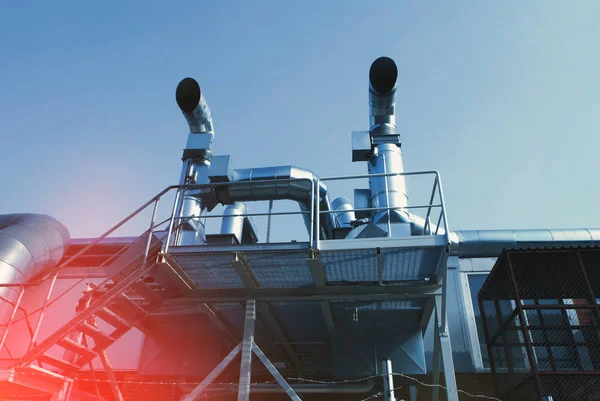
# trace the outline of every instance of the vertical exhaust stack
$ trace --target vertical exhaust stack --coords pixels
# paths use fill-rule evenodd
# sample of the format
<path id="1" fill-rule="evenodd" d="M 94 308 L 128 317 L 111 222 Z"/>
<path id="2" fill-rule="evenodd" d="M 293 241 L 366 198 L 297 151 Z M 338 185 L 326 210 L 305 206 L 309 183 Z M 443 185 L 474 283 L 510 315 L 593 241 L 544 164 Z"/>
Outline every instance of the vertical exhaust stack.
<path id="1" fill-rule="evenodd" d="M 209 182 L 208 173 L 212 156 L 212 144 L 214 140 L 214 128 L 210 110 L 198 82 L 192 78 L 185 78 L 178 85 L 176 91 L 176 100 L 189 126 L 190 132 L 186 146 L 183 153 L 183 165 L 179 185 L 194 184 L 204 184 Z M 179 205 L 177 216 L 182 217 L 197 217 L 183 222 L 178 240 L 178 245 L 196 245 L 205 243 L 205 229 L 204 224 L 200 218 L 205 211 L 206 207 L 199 196 L 199 190 L 188 190 Z"/>
<path id="2" fill-rule="evenodd" d="M 372 154 L 368 161 L 368 170 L 370 174 L 398 173 L 404 171 L 401 149 L 400 136 L 397 132 L 395 110 L 395 97 L 398 72 L 396 64 L 390 57 L 380 57 L 372 63 L 369 73 L 370 126 L 369 133 L 372 150 Z M 373 218 L 374 224 L 396 223 L 409 221 L 406 212 L 399 210 L 408 205 L 408 200 L 405 179 L 402 175 L 389 177 L 375 177 L 370 179 L 371 203 L 374 208 L 398 207 L 398 210 L 382 211 L 376 212 Z"/>

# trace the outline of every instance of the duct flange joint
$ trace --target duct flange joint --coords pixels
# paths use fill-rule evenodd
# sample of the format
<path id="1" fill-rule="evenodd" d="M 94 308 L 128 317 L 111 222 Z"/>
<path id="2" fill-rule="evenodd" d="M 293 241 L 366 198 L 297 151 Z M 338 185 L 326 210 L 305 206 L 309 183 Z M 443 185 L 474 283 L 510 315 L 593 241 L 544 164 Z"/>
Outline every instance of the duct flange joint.
<path id="1" fill-rule="evenodd" d="M 214 141 L 214 134 L 210 133 L 202 134 L 193 133 L 188 135 L 186 147 L 183 152 L 182 160 L 202 158 L 205 159 L 210 159 L 211 155 L 211 148 Z"/>

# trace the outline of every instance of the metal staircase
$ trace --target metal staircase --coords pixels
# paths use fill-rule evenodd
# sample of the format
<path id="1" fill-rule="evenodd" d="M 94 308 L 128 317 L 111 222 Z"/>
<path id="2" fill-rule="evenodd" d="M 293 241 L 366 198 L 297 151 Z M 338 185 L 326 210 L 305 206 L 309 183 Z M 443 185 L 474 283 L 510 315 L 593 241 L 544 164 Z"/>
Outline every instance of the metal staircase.
<path id="1" fill-rule="evenodd" d="M 134 327 L 139 326 L 145 318 L 158 309 L 169 298 L 178 292 L 168 281 L 160 278 L 164 276 L 165 264 L 158 262 L 158 256 L 162 246 L 161 240 L 155 235 L 146 233 L 140 237 L 106 268 L 108 278 L 91 291 L 87 305 L 72 319 L 61 328 L 35 346 L 12 368 L 4 374 L 4 382 L 13 384 L 24 389 L 30 389 L 49 394 L 56 394 L 64 390 L 65 383 L 73 382 L 70 378 Z M 56 356 L 62 348 L 62 355 L 71 353 L 73 357 Z M 10 391 L 15 393 L 20 391 L 14 387 Z M 152 274 L 162 269 L 163 274 Z"/>

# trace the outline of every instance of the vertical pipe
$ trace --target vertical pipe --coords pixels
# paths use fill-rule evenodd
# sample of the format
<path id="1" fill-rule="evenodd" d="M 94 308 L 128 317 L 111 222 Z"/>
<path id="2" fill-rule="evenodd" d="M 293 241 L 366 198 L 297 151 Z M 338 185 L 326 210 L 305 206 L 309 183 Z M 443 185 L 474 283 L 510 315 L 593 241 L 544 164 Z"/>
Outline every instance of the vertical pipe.
<path id="1" fill-rule="evenodd" d="M 384 387 L 384 396 L 386 401 L 396 401 L 394 390 L 393 375 L 392 364 L 391 359 L 387 358 L 382 360 L 382 364 Z"/>
<path id="2" fill-rule="evenodd" d="M 271 215 L 273 208 L 273 199 L 269 200 L 268 213 L 267 225 L 266 240 L 267 243 L 270 243 L 271 223 L 272 219 L 272 215 Z"/>
<path id="3" fill-rule="evenodd" d="M 238 401 L 249 401 L 250 393 L 251 377 L 252 355 L 252 350 L 254 343 L 254 336 L 256 317 L 256 301 L 250 299 L 246 304 L 245 322 L 244 329 L 244 335 L 242 345 L 241 360 L 239 381 L 238 394 Z"/>
<path id="4" fill-rule="evenodd" d="M 319 199 L 315 197 L 316 192 L 315 189 L 315 181 L 311 179 L 311 197 L 310 218 L 310 222 L 311 222 L 310 226 L 311 228 L 309 234 L 309 243 L 312 247 L 315 229 L 315 223 L 314 219 L 315 209 L 315 203 L 319 203 Z M 318 226 L 317 225 L 317 230 L 319 230 Z"/>
<path id="5" fill-rule="evenodd" d="M 388 230 L 387 237 L 391 239 L 391 211 L 387 209 L 386 213 L 387 219 L 387 226 Z M 386 203 L 386 207 L 390 206 L 389 192 L 388 185 L 388 177 L 385 177 L 385 187 Z M 388 173 L 386 166 L 386 160 L 385 153 L 382 154 L 383 160 L 383 164 L 384 174 Z"/>

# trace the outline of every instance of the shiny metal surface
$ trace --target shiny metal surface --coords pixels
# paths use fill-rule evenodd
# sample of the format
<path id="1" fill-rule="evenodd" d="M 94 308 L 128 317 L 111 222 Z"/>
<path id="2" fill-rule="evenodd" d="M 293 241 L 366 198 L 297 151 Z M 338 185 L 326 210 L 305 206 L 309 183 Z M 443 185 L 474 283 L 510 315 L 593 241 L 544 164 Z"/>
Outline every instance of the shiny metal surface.
<path id="1" fill-rule="evenodd" d="M 404 207 L 408 205 L 408 199 L 406 187 L 406 181 L 404 176 L 390 176 L 388 177 L 376 177 L 370 179 L 371 199 L 371 204 L 374 208 L 397 207 Z M 377 174 L 396 173 L 404 171 L 402 155 L 398 144 L 387 144 L 377 145 L 375 153 L 368 163 L 368 168 L 369 174 Z M 385 211 L 377 212 L 373 219 L 373 223 L 384 223 L 388 222 L 388 214 L 390 223 L 397 222 L 406 222 L 407 218 L 407 213 L 400 210 Z"/>
<path id="2" fill-rule="evenodd" d="M 369 75 L 370 129 L 371 134 L 396 134 L 395 111 L 395 95 L 397 84 L 397 76 L 398 72 L 396 64 L 391 58 L 385 57 L 380 57 L 373 62 L 370 68 Z"/>
<path id="3" fill-rule="evenodd" d="M 392 59 L 385 57 L 379 57 L 371 66 L 369 73 L 370 133 L 372 142 L 374 146 L 371 158 L 367 161 L 369 174 L 399 173 L 404 171 L 403 162 L 399 140 L 397 134 L 395 116 L 395 95 L 397 84 L 397 67 Z M 408 205 L 405 176 L 391 176 L 389 177 L 370 178 L 371 202 L 372 207 L 403 207 Z M 382 223 L 407 222 L 407 214 L 399 210 L 377 212 L 373 218 L 373 223 Z M 381 136 L 385 139 L 376 139 Z"/>
<path id="4" fill-rule="evenodd" d="M 293 166 L 277 166 L 271 167 L 244 169 L 235 169 L 233 176 L 233 182 L 247 182 L 249 185 L 237 185 L 228 187 L 228 195 L 232 201 L 280 200 L 284 199 L 297 201 L 302 211 L 310 211 L 312 199 L 311 197 L 313 185 L 317 182 L 318 178 L 312 171 L 303 169 Z M 329 211 L 330 207 L 327 186 L 321 182 L 318 189 L 320 209 Z M 330 238 L 334 224 L 332 215 L 327 215 L 322 220 L 320 230 L 322 238 Z M 303 214 L 307 230 L 312 230 L 311 218 L 309 214 Z M 293 180 L 289 181 L 268 182 L 269 180 Z"/>
<path id="5" fill-rule="evenodd" d="M 70 243 L 69 231 L 59 222 L 50 216 L 35 214 L 10 214 L 0 216 L 0 284 L 25 283 L 46 272 L 57 264 L 62 258 Z M 18 295 L 19 291 L 18 287 L 2 287 L 0 291 L 0 296 L 12 302 Z M 0 306 L 0 321 L 4 321 L 4 313 L 10 311 L 10 306 L 3 302 Z"/>
<path id="6" fill-rule="evenodd" d="M 212 145 L 214 137 L 214 127 L 210 110 L 199 85 L 193 78 L 185 78 L 178 85 L 176 91 L 176 101 L 188 123 L 191 133 L 183 153 L 184 162 L 179 185 L 209 183 L 209 175 L 210 161 L 212 157 Z M 196 245 L 205 243 L 205 226 L 202 217 L 206 211 L 206 206 L 196 191 L 187 191 L 180 199 L 181 204 L 177 208 L 177 216 L 189 218 L 183 221 L 182 226 L 178 232 L 177 245 Z"/>
<path id="7" fill-rule="evenodd" d="M 222 221 L 220 234 L 234 235 L 237 239 L 240 244 L 242 241 L 242 235 L 244 223 L 245 215 L 247 212 L 247 208 L 244 203 L 240 202 L 236 202 L 232 205 L 227 206 L 223 214 L 228 217 L 223 217 Z"/>
<path id="8" fill-rule="evenodd" d="M 503 249 L 549 248 L 556 247 L 581 247 L 600 246 L 600 229 L 525 229 L 521 230 L 463 230 L 455 232 L 458 244 L 455 254 L 462 258 L 493 257 L 499 256 Z"/>
<path id="9" fill-rule="evenodd" d="M 338 211 L 341 213 L 334 213 L 334 223 L 335 227 L 351 227 L 350 223 L 356 219 L 355 214 L 353 210 L 353 206 L 348 199 L 343 197 L 339 197 L 334 200 L 331 204 L 332 210 Z"/>
<path id="10" fill-rule="evenodd" d="M 197 81 L 192 78 L 184 78 L 178 85 L 176 91 L 176 101 L 188 123 L 191 133 L 210 133 L 214 131 L 214 127 L 210 110 Z"/>

